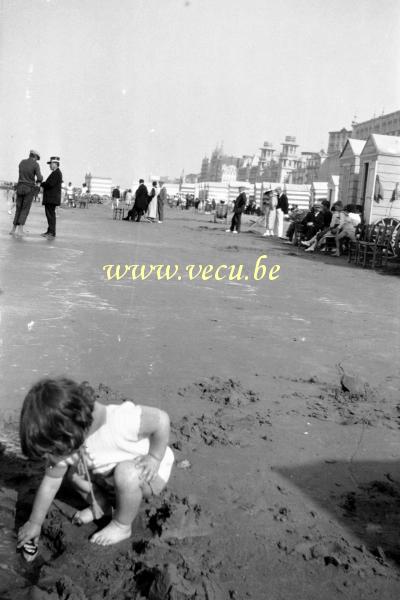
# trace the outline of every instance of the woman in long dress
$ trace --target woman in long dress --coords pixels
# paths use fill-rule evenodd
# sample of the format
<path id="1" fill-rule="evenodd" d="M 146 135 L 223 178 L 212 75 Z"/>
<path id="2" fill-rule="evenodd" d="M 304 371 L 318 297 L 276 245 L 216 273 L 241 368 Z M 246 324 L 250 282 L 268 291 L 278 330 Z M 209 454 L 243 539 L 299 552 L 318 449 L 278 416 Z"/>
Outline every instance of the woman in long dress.
<path id="1" fill-rule="evenodd" d="M 150 197 L 150 201 L 148 206 L 147 215 L 148 220 L 152 222 L 156 222 L 157 218 L 157 182 L 153 180 L 152 187 L 149 197 Z"/>

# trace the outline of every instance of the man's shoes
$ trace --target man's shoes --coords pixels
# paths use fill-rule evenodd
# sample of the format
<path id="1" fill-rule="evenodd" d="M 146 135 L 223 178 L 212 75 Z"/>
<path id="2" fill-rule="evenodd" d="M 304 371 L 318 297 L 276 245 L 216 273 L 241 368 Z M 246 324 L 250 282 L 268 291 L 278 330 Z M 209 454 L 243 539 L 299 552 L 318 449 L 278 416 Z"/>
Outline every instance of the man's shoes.
<path id="1" fill-rule="evenodd" d="M 307 248 L 306 247 L 305 252 L 314 252 L 315 248 L 314 246 L 311 246 Z"/>
<path id="2" fill-rule="evenodd" d="M 164 222 L 163 221 L 158 220 L 159 225 L 160 224 Z"/>
<path id="3" fill-rule="evenodd" d="M 307 247 L 311 245 L 311 242 L 307 241 L 304 241 L 304 240 L 300 242 L 301 244 L 302 245 Z"/>
<path id="4" fill-rule="evenodd" d="M 225 231 L 226 233 L 230 233 L 232 231 L 230 229 L 226 229 Z"/>
<path id="5" fill-rule="evenodd" d="M 233 234 L 238 234 L 239 232 L 235 230 L 234 229 Z"/>
<path id="6" fill-rule="evenodd" d="M 263 237 L 268 237 L 270 236 L 270 232 L 268 231 L 266 231 L 263 233 Z"/>
<path id="7" fill-rule="evenodd" d="M 130 220 L 129 217 L 125 217 L 121 220 L 129 221 Z"/>
<path id="8" fill-rule="evenodd" d="M 42 237 L 46 237 L 50 234 L 47 232 L 40 234 Z"/>

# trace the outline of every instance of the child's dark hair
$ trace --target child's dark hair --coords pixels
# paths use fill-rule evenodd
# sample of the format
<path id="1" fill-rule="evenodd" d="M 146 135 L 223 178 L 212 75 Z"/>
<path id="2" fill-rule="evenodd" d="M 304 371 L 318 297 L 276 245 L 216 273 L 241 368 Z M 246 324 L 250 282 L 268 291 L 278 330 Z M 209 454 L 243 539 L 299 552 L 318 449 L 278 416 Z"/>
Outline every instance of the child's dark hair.
<path id="1" fill-rule="evenodd" d="M 31 388 L 24 400 L 20 418 L 20 438 L 22 452 L 28 457 L 36 459 L 43 458 L 43 454 L 50 453 L 58 457 L 66 456 L 76 451 L 83 443 L 88 430 L 92 423 L 95 398 L 94 390 L 85 382 L 80 384 L 63 377 L 42 379 Z"/>

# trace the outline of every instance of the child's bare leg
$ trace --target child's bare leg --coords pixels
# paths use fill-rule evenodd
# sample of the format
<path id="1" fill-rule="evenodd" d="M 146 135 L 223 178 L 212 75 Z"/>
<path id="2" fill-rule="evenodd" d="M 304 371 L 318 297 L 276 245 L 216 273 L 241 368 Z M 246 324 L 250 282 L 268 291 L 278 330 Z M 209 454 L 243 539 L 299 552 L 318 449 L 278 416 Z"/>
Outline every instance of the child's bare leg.
<path id="1" fill-rule="evenodd" d="M 91 542 L 101 545 L 109 545 L 117 543 L 131 536 L 131 525 L 138 513 L 140 505 L 144 495 L 147 496 L 151 491 L 151 487 L 140 479 L 140 473 L 135 465 L 132 461 L 126 461 L 117 465 L 114 472 L 114 482 L 116 498 L 116 509 L 113 515 L 113 518 L 109 524 L 91 537 Z"/>
<path id="2" fill-rule="evenodd" d="M 71 485 L 88 504 L 91 504 L 90 486 L 89 482 L 78 474 L 75 470 L 69 470 L 67 477 L 68 481 Z M 93 493 L 98 505 L 103 513 L 104 514 L 111 514 L 111 507 L 105 495 L 96 484 L 92 484 Z M 90 506 L 85 509 L 76 512 L 73 518 L 73 522 L 80 525 L 89 523 L 94 520 L 94 515 L 91 506 Z"/>

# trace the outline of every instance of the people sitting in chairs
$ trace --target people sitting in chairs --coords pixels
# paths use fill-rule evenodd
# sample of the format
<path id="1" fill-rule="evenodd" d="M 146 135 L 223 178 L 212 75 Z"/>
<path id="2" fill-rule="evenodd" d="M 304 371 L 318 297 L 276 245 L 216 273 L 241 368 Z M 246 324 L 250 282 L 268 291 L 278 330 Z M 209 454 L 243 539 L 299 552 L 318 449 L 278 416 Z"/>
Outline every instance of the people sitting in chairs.
<path id="1" fill-rule="evenodd" d="M 361 221 L 361 216 L 354 205 L 347 205 L 344 210 L 344 223 L 339 227 L 335 236 L 335 240 L 336 250 L 333 252 L 333 256 L 340 256 L 343 242 L 346 240 L 356 241 L 356 228 L 360 225 Z"/>
<path id="2" fill-rule="evenodd" d="M 319 242 L 324 236 L 330 232 L 332 221 L 332 213 L 330 209 L 330 205 L 328 200 L 323 200 L 321 203 L 321 209 L 316 218 L 316 226 L 317 230 L 314 236 L 308 240 L 302 241 L 302 245 L 308 246 L 306 252 L 313 252 L 316 248 Z"/>
<path id="3" fill-rule="evenodd" d="M 305 217 L 308 212 L 306 209 L 300 209 L 297 205 L 293 205 L 288 215 L 288 219 L 290 222 L 286 234 L 287 241 L 284 242 L 287 244 L 291 244 L 293 243 L 296 224 L 301 224 Z"/>
<path id="4" fill-rule="evenodd" d="M 323 211 L 322 204 L 316 201 L 304 218 L 302 222 L 305 229 L 305 236 L 304 236 L 307 241 L 312 239 L 316 234 L 324 229 L 325 223 L 326 218 Z"/>

